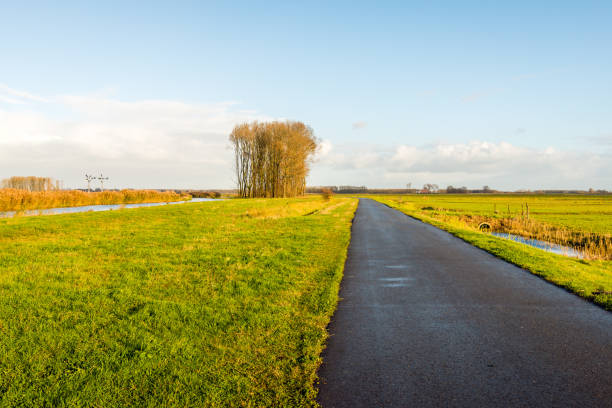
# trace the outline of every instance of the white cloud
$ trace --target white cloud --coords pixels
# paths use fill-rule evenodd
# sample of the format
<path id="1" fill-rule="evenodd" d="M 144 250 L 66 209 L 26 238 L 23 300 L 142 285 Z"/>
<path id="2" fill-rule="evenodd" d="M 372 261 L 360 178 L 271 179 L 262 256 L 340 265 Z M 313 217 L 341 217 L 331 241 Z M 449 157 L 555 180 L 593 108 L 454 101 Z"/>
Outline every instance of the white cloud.
<path id="1" fill-rule="evenodd" d="M 68 186 L 77 187 L 83 184 L 81 178 L 85 172 L 103 171 L 111 177 L 109 187 L 184 187 L 219 188 L 232 186 L 232 154 L 228 142 L 228 136 L 235 123 L 253 120 L 268 120 L 264 116 L 252 111 L 236 110 L 236 103 L 196 104 L 163 100 L 149 100 L 130 102 L 98 97 L 72 95 L 53 98 L 52 106 L 71 111 L 72 119 L 60 119 L 28 105 L 19 110 L 3 110 L 0 104 L 0 178 L 16 175 L 46 175 L 63 179 Z M 13 94 L 23 99 L 38 101 L 43 99 L 27 93 L 11 90 Z"/>
<path id="2" fill-rule="evenodd" d="M 124 101 L 103 95 L 93 96 L 69 95 L 46 98 L 0 85 L 0 178 L 16 175 L 32 175 L 49 176 L 64 180 L 66 185 L 72 187 L 84 186 L 83 176 L 85 172 L 103 172 L 111 177 L 109 187 L 194 188 L 227 188 L 233 186 L 233 158 L 227 135 L 237 122 L 272 119 L 253 111 L 242 110 L 233 102 L 202 104 L 165 100 Z M 349 184 L 376 187 L 398 187 L 410 182 L 415 186 L 430 183 L 476 187 L 486 184 L 500 189 L 539 188 L 612 188 L 612 151 L 603 147 L 610 146 L 610 135 L 597 138 L 598 149 L 593 152 L 519 146 L 504 142 L 475 141 L 463 143 L 439 143 L 428 145 L 368 145 L 361 143 L 334 145 L 330 139 L 323 140 L 315 158 L 309 185 Z M 58 111 L 68 113 L 60 117 Z"/>
<path id="3" fill-rule="evenodd" d="M 315 158 L 315 160 L 319 160 L 324 159 L 329 155 L 333 148 L 332 142 L 329 140 L 321 140 L 318 147 Z"/>
<path id="4" fill-rule="evenodd" d="M 372 187 L 395 187 L 404 185 L 408 182 L 418 185 L 430 182 L 445 186 L 450 184 L 477 187 L 487 184 L 493 187 L 505 189 L 576 188 L 612 188 L 608 174 L 612 174 L 612 157 L 608 154 L 562 150 L 551 147 L 540 149 L 516 146 L 506 142 L 495 143 L 483 141 L 473 141 L 468 143 L 440 143 L 426 146 L 404 145 L 389 147 L 372 146 L 368 147 L 328 146 L 326 156 L 320 160 L 321 165 L 329 169 L 328 173 L 337 175 L 338 182 L 331 176 L 327 184 L 344 183 L 349 182 L 344 177 L 350 174 L 359 174 L 359 184 L 366 184 Z M 316 169 L 316 179 L 324 173 L 323 169 Z M 313 184 L 324 184 L 315 179 Z"/>
<path id="5" fill-rule="evenodd" d="M 477 101 L 489 95 L 489 92 L 480 91 L 478 92 L 474 92 L 470 94 L 464 96 L 461 100 L 466 103 L 473 102 Z"/>
<path id="6" fill-rule="evenodd" d="M 5 101 L 10 100 L 6 103 L 13 103 L 22 104 L 26 101 L 47 102 L 48 100 L 40 96 L 29 93 L 21 90 L 17 90 L 9 87 L 4 84 L 0 84 L 0 98 Z M 8 98 L 2 94 L 11 96 L 14 98 Z"/>
<path id="7" fill-rule="evenodd" d="M 367 127 L 367 122 L 363 121 L 357 121 L 352 124 L 352 129 L 355 130 L 362 129 Z"/>
<path id="8" fill-rule="evenodd" d="M 592 137 L 588 139 L 589 141 L 597 146 L 612 146 L 612 133 L 608 133 L 610 134 L 605 134 L 600 136 Z"/>
<path id="9" fill-rule="evenodd" d="M 20 105 L 24 104 L 24 102 L 18 99 L 17 99 L 7 96 L 0 94 L 0 103 L 3 103 L 15 105 Z"/>

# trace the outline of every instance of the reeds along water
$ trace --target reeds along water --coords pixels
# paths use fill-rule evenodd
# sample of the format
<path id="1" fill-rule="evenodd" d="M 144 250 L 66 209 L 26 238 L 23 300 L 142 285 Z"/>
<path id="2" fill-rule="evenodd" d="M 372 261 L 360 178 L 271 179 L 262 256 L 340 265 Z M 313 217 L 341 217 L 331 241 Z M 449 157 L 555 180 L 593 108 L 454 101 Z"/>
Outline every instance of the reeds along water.
<path id="1" fill-rule="evenodd" d="M 612 236 L 580 231 L 574 231 L 543 223 L 525 216 L 508 216 L 503 218 L 464 214 L 446 214 L 443 209 L 437 209 L 426 214 L 446 222 L 459 223 L 472 229 L 477 229 L 480 224 L 484 222 L 490 225 L 492 231 L 512 234 L 531 239 L 535 239 L 565 246 L 571 247 L 583 253 L 586 259 L 612 260 Z"/>
<path id="2" fill-rule="evenodd" d="M 24 190 L 12 189 L 0 189 L 0 212 L 11 211 L 20 211 L 51 208 L 91 205 L 99 205 L 129 203 L 158 202 L 172 202 L 190 198 L 190 196 L 182 196 L 173 191 L 160 192 L 153 190 L 129 190 L 94 192 L 87 192 L 76 190 L 45 191 L 33 192 Z"/>
<path id="3" fill-rule="evenodd" d="M 550 242 L 575 248 L 585 254 L 588 259 L 604 259 L 608 260 L 612 259 L 612 236 L 595 234 L 589 232 L 568 230 L 560 227 L 543 223 L 532 219 L 522 218 L 501 218 L 498 229 L 501 231 L 506 232 L 540 240 Z"/>

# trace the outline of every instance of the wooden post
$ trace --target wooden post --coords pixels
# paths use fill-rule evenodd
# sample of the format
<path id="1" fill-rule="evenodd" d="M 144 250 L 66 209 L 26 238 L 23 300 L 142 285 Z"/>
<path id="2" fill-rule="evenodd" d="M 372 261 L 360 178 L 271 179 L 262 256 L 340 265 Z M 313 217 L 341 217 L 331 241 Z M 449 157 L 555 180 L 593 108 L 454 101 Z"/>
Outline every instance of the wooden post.
<path id="1" fill-rule="evenodd" d="M 525 204 L 526 206 L 526 216 L 528 220 L 529 218 L 529 208 L 527 203 Z"/>

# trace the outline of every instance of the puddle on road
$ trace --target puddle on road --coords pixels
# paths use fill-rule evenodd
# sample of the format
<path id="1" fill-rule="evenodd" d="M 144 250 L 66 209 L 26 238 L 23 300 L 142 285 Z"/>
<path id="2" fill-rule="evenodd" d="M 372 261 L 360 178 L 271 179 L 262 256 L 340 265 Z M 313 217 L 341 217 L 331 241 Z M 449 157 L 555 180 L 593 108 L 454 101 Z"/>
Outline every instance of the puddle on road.
<path id="1" fill-rule="evenodd" d="M 379 278 L 378 280 L 382 282 L 384 282 L 380 285 L 383 287 L 393 288 L 400 287 L 405 287 L 410 286 L 408 282 L 414 280 L 414 278 L 406 277 L 390 277 L 386 278 Z"/>

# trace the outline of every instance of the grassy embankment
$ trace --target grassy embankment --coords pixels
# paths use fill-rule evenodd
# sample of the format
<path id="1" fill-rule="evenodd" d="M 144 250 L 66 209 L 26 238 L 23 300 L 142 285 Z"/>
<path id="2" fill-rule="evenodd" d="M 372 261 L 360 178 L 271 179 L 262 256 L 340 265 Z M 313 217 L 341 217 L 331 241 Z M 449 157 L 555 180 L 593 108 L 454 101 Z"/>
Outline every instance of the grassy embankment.
<path id="1" fill-rule="evenodd" d="M 444 229 L 470 243 L 548 280 L 600 305 L 612 311 L 612 250 L 610 236 L 612 229 L 612 196 L 584 196 L 568 195 L 564 196 L 520 195 L 405 195 L 401 196 L 374 196 L 370 197 L 423 221 Z M 550 253 L 522 244 L 493 236 L 478 230 L 478 225 L 484 221 L 489 222 L 494 230 L 516 234 L 531 238 L 548 240 L 587 251 L 587 259 L 576 259 Z M 529 205 L 529 219 L 527 219 L 525 205 Z"/>
<path id="2" fill-rule="evenodd" d="M 104 204 L 125 204 L 151 202 L 170 202 L 184 200 L 191 196 L 178 194 L 173 191 L 162 192 L 151 190 L 130 190 L 95 192 L 85 192 L 77 190 L 44 191 L 36 192 L 32 192 L 24 190 L 10 189 L 0 189 L 0 212 L 13 211 L 23 211 L 41 209 Z"/>
<path id="3" fill-rule="evenodd" d="M 335 308 L 356 199 L 311 197 L 301 199 L 233 200 L 106 212 L 5 219 L 0 221 L 0 406 L 139 406 L 312 406 L 316 392 L 313 385 L 326 333 L 325 328 Z"/>

